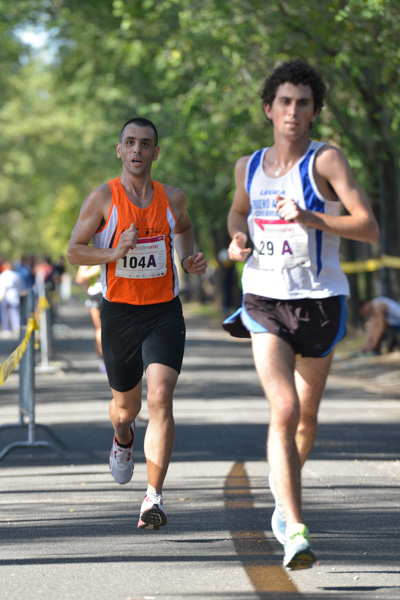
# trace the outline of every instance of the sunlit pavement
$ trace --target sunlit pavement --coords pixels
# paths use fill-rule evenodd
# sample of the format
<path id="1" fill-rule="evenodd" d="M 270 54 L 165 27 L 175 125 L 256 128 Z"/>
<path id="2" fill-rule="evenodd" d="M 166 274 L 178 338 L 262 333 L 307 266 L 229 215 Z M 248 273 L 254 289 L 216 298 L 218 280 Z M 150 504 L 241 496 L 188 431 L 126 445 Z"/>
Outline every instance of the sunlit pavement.
<path id="1" fill-rule="evenodd" d="M 322 404 L 318 440 L 303 473 L 305 518 L 320 562 L 308 571 L 288 572 L 281 567 L 282 549 L 268 528 L 274 503 L 267 486 L 265 452 L 268 412 L 255 372 L 249 342 L 232 340 L 222 329 L 204 318 L 194 317 L 187 308 L 188 337 L 184 365 L 175 396 L 176 444 L 163 495 L 169 524 L 158 532 L 137 530 L 137 519 L 146 484 L 143 439 L 148 416 L 145 403 L 137 423 L 135 447 L 136 468 L 131 483 L 121 487 L 110 476 L 107 461 L 113 435 L 108 417 L 109 392 L 106 377 L 99 372 L 90 321 L 85 308 L 78 304 L 60 305 L 54 333 L 54 355 L 51 360 L 52 372 L 36 373 L 36 424 L 46 424 L 54 435 L 65 443 L 70 460 L 47 448 L 25 448 L 11 451 L 0 464 L 1 491 L 1 599 L 60 600 L 180 600 L 333 599 L 392 600 L 400 598 L 399 536 L 400 438 L 400 353 L 374 358 L 353 359 L 337 354 Z M 17 423 L 19 374 L 15 371 L 0 390 L 0 425 Z M 0 429 L 0 449 L 13 441 L 26 439 L 27 430 Z M 14 339 L 0 339 L 0 361 L 16 347 Z M 46 431 L 37 429 L 37 438 L 51 440 Z"/>

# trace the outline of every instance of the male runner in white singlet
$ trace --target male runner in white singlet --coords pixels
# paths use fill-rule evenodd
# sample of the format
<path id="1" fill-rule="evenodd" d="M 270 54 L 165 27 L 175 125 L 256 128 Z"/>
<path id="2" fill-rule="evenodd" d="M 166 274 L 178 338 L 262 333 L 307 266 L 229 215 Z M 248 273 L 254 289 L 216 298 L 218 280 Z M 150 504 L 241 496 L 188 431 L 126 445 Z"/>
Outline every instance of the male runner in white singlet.
<path id="1" fill-rule="evenodd" d="M 309 568 L 316 560 L 302 516 L 300 471 L 312 448 L 317 430 L 317 413 L 332 359 L 334 345 L 345 336 L 346 300 L 349 294 L 348 282 L 340 266 L 338 253 L 340 237 L 372 243 L 378 240 L 379 230 L 365 194 L 356 181 L 345 157 L 337 148 L 310 140 L 309 131 L 322 108 L 326 87 L 314 70 L 301 60 L 293 60 L 279 66 L 266 81 L 261 95 L 264 111 L 273 128 L 274 145 L 238 159 L 236 166 L 236 188 L 228 219 L 228 229 L 232 239 L 229 249 L 230 259 L 238 261 L 247 260 L 243 273 L 243 306 L 223 324 L 232 335 L 251 338 L 256 369 L 270 406 L 270 419 L 267 448 L 270 471 L 269 482 L 276 504 L 272 519 L 273 532 L 284 548 L 284 566 L 293 569 Z M 249 235 L 254 250 L 246 247 Z"/>
<path id="2" fill-rule="evenodd" d="M 204 274 L 207 264 L 202 253 L 193 251 L 193 232 L 184 193 L 180 189 L 151 180 L 151 168 L 159 153 L 157 129 L 148 119 L 134 118 L 124 124 L 116 147 L 117 155 L 122 163 L 122 175 L 93 190 L 83 203 L 79 217 L 73 229 L 68 250 L 70 264 L 101 265 L 101 276 L 103 300 L 100 308 L 103 357 L 113 397 L 110 404 L 110 418 L 115 431 L 109 461 L 111 473 L 116 482 L 124 485 L 130 481 L 134 468 L 133 452 L 135 421 L 141 407 L 143 369 L 147 376 L 147 404 L 149 416 L 144 445 L 147 466 L 148 486 L 139 514 L 138 528 L 157 529 L 167 522 L 162 496 L 162 489 L 174 443 L 173 395 L 181 367 L 185 341 L 185 327 L 179 295 L 179 284 L 174 259 L 174 247 L 178 252 L 183 269 L 190 274 Z"/>

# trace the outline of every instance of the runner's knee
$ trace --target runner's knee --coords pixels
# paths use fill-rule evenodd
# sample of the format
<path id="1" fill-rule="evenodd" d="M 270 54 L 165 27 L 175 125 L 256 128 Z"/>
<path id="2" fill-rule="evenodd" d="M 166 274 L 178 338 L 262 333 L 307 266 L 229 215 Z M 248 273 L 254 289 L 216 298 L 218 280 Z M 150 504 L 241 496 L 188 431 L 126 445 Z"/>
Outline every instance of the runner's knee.
<path id="1" fill-rule="evenodd" d="M 110 412 L 112 412 L 114 417 L 118 420 L 119 424 L 123 425 L 124 424 L 129 424 L 135 419 L 137 415 L 140 410 L 140 406 L 135 405 L 129 406 L 122 406 L 116 402 L 115 397 L 111 402 Z"/>
<path id="2" fill-rule="evenodd" d="M 298 427 L 299 423 L 300 416 L 298 407 L 291 405 L 275 407 L 271 412 L 271 417 L 270 422 L 272 427 L 275 431 L 279 431 L 287 433 L 296 431 Z"/>
<path id="3" fill-rule="evenodd" d="M 166 413 L 170 413 L 172 410 L 172 404 L 173 388 L 169 385 L 165 383 L 161 383 L 156 386 L 149 389 L 147 398 L 148 410 Z"/>
<path id="4" fill-rule="evenodd" d="M 304 436 L 315 434 L 318 426 L 317 415 L 313 414 L 302 415 L 297 429 L 297 433 Z"/>

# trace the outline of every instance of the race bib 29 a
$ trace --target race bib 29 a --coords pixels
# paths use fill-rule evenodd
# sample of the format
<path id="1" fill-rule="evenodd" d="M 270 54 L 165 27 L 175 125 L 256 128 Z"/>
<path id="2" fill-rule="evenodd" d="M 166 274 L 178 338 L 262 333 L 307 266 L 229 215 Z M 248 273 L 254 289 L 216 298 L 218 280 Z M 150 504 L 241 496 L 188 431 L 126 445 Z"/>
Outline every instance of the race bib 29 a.
<path id="1" fill-rule="evenodd" d="M 255 218 L 254 239 L 254 244 L 255 248 L 253 254 L 256 263 L 260 269 L 273 270 L 289 269 L 299 265 L 309 267 L 311 262 L 309 252 L 307 231 L 303 226 L 296 222 L 290 223 L 284 220 L 278 219 L 272 220 L 259 218 Z"/>

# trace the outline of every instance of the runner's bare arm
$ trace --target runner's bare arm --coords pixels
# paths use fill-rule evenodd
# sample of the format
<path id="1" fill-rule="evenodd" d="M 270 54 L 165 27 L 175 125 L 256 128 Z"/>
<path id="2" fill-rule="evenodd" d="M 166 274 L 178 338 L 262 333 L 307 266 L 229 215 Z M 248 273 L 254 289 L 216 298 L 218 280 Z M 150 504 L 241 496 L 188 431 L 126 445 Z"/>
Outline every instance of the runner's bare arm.
<path id="1" fill-rule="evenodd" d="M 111 192 L 108 184 L 104 184 L 90 193 L 83 203 L 78 219 L 72 231 L 67 253 L 67 258 L 71 264 L 90 265 L 105 264 L 116 260 L 126 255 L 129 249 L 135 246 L 137 239 L 137 231 L 133 222 L 128 229 L 121 234 L 118 244 L 115 248 L 97 248 L 89 244 L 93 236 L 101 225 L 106 222 L 111 204 Z"/>
<path id="2" fill-rule="evenodd" d="M 252 249 L 246 248 L 247 238 L 247 218 L 250 212 L 250 202 L 249 197 L 244 188 L 244 183 L 246 167 L 249 157 L 245 156 L 240 158 L 236 163 L 235 172 L 235 182 L 236 186 L 233 201 L 228 216 L 228 231 L 232 238 L 231 242 L 228 249 L 229 257 L 235 261 L 245 261 Z"/>
<path id="3" fill-rule="evenodd" d="M 304 225 L 354 240 L 375 243 L 379 237 L 379 228 L 371 209 L 366 195 L 355 179 L 347 160 L 341 151 L 332 147 L 328 147 L 317 156 L 315 165 L 317 178 L 324 180 L 330 185 L 346 209 L 348 214 L 337 216 L 329 215 L 325 213 L 303 210 L 291 199 L 277 198 L 277 209 L 281 217 L 289 221 L 296 221 Z"/>
<path id="4" fill-rule="evenodd" d="M 81 265 L 78 270 L 76 274 L 75 280 L 77 284 L 83 284 L 88 282 L 91 278 L 96 276 L 100 274 L 100 265 Z"/>
<path id="5" fill-rule="evenodd" d="M 207 266 L 206 260 L 202 252 L 194 252 L 194 242 L 193 229 L 189 215 L 187 211 L 187 200 L 185 195 L 181 189 L 170 186 L 165 186 L 165 188 L 170 205 L 177 220 L 174 232 L 175 234 L 175 248 L 182 262 L 182 266 L 187 273 L 192 274 L 201 274 L 205 273 Z"/>

